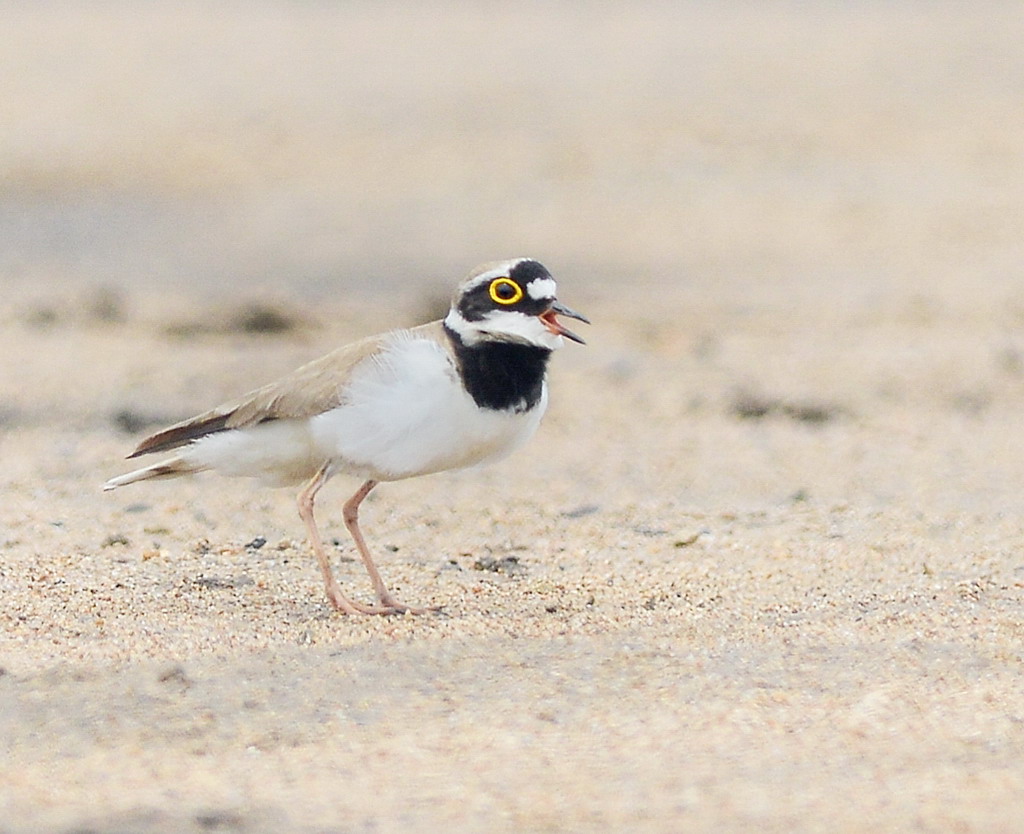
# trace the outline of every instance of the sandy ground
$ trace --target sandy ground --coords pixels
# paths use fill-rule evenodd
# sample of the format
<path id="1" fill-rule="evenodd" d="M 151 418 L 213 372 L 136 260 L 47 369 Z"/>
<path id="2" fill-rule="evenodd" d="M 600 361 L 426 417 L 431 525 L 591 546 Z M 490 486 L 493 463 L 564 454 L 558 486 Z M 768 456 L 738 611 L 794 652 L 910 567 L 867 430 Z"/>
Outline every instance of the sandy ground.
<path id="1" fill-rule="evenodd" d="M 1024 282 L 1024 47 L 1020 4 L 569 5 L 518 7 L 354 4 L 112 5 L 65 8 L 4 4 L 0 142 L 0 456 L 0 832 L 747 831 L 1020 831 L 1024 825 Z M 475 262 L 523 253 L 541 258 L 559 277 L 562 300 L 593 317 L 586 348 L 570 345 L 554 359 L 551 412 L 531 446 L 500 466 L 383 486 L 364 507 L 364 527 L 389 582 L 405 600 L 444 606 L 442 615 L 349 619 L 329 610 L 289 492 L 209 477 L 99 493 L 142 433 L 236 395 L 354 337 L 426 318 Z M 340 503 L 355 485 L 329 486 L 319 514 L 345 586 L 366 599 L 370 588 L 341 526 Z"/>

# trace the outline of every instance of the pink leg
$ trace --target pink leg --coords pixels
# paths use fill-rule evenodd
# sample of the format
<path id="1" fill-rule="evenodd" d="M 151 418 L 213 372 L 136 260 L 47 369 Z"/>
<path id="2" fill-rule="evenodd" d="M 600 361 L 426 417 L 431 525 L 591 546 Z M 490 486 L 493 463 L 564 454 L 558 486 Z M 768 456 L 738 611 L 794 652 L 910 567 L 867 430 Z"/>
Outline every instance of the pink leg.
<path id="1" fill-rule="evenodd" d="M 379 482 L 368 479 L 344 505 L 343 516 L 347 528 L 355 543 L 369 575 L 380 603 L 387 610 L 394 613 L 407 612 L 417 614 L 438 610 L 435 608 L 422 608 L 409 606 L 397 600 L 388 590 L 366 545 L 358 524 L 358 512 L 360 504 Z"/>
<path id="2" fill-rule="evenodd" d="M 315 496 L 327 480 L 327 465 L 325 464 L 301 491 L 297 499 L 299 513 L 306 526 L 309 538 L 317 558 L 323 578 L 327 595 L 333 606 L 338 610 L 346 614 L 375 614 L 394 613 L 391 607 L 381 608 L 364 605 L 348 598 L 342 591 L 335 579 L 314 519 L 314 504 Z"/>

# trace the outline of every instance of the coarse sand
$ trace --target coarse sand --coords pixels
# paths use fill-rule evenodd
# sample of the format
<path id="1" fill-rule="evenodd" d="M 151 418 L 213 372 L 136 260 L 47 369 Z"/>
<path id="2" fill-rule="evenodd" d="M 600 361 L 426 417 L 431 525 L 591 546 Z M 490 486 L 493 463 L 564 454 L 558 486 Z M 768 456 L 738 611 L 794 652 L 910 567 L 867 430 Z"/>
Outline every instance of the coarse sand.
<path id="1" fill-rule="evenodd" d="M 1024 24 L 1018 4 L 566 4 L 502 7 L 258 3 L 213 9 L 201 4 L 7 5 L 0 196 L 0 496 L 0 832 L 819 832 L 1007 832 L 1024 830 L 1024 219 Z M 99 491 L 143 434 L 240 394 L 348 340 L 437 315 L 452 287 L 475 262 L 527 253 L 556 274 L 561 300 L 591 317 L 587 346 L 568 345 L 552 359 L 550 412 L 530 446 L 496 466 L 381 486 L 364 505 L 361 523 L 387 582 L 404 601 L 443 607 L 436 615 L 348 618 L 330 610 L 290 492 L 209 476 Z M 321 493 L 317 514 L 345 589 L 369 601 L 371 588 L 342 525 L 341 505 L 356 483 L 338 478 Z"/>

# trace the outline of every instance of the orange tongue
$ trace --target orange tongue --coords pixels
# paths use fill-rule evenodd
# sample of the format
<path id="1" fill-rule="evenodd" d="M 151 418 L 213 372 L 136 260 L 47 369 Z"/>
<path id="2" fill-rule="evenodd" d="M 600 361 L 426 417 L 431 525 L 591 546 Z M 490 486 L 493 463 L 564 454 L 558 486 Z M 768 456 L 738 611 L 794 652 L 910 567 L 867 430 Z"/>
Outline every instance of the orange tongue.
<path id="1" fill-rule="evenodd" d="M 558 320 L 557 313 L 554 309 L 550 309 L 539 316 L 540 320 L 544 323 L 548 330 L 554 334 L 562 336 L 581 344 L 585 344 L 583 339 L 563 326 Z"/>

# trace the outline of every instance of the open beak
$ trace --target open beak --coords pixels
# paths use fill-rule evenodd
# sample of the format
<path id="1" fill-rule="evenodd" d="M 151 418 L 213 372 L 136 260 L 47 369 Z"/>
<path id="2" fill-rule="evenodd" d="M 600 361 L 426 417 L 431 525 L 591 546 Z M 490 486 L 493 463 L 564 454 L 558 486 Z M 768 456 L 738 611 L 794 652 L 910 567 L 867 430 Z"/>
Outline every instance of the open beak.
<path id="1" fill-rule="evenodd" d="M 558 320 L 556 316 L 560 315 L 575 319 L 590 324 L 589 320 L 583 315 L 572 310 L 556 300 L 539 318 L 545 325 L 550 332 L 564 337 L 581 344 L 585 344 L 584 339 L 567 329 Z"/>

